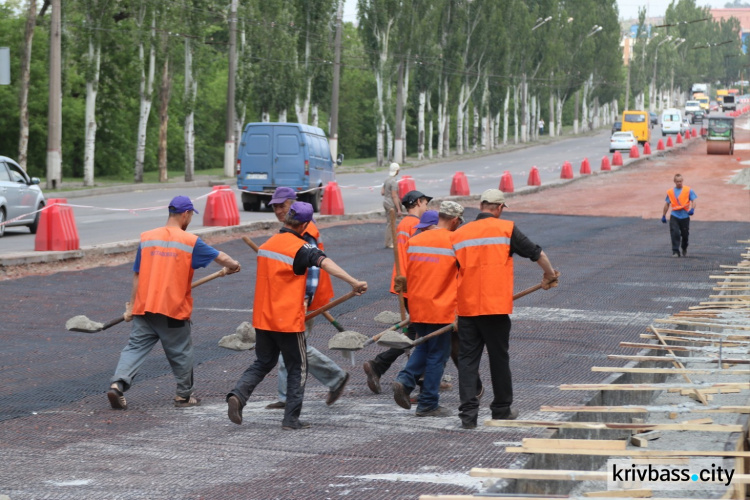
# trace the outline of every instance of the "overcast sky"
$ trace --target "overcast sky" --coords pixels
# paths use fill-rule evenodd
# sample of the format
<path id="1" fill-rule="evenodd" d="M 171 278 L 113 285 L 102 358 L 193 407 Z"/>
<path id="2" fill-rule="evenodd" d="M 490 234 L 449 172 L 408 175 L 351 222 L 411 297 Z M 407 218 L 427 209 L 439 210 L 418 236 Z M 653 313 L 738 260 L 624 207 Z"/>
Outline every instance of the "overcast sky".
<path id="1" fill-rule="evenodd" d="M 647 7 L 647 14 L 650 16 L 663 16 L 671 0 L 617 0 L 621 19 L 637 18 L 638 8 L 642 6 Z M 356 22 L 356 8 L 357 0 L 345 0 L 344 21 Z M 708 6 L 714 8 L 723 8 L 728 0 L 696 0 L 698 6 Z"/>

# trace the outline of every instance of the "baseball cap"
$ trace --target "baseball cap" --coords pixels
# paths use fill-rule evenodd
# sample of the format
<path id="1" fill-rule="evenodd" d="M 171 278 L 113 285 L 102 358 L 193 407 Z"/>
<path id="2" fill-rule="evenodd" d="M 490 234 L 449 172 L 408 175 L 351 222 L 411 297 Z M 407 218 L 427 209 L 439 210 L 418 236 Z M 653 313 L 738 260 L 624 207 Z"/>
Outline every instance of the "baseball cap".
<path id="1" fill-rule="evenodd" d="M 287 199 L 296 200 L 297 196 L 295 190 L 289 187 L 277 187 L 268 205 L 279 204 L 284 203 Z"/>
<path id="2" fill-rule="evenodd" d="M 423 229 L 430 226 L 437 224 L 439 219 L 438 212 L 433 210 L 428 210 L 421 216 L 420 221 L 415 227 L 418 229 Z"/>
<path id="3" fill-rule="evenodd" d="M 289 212 L 294 220 L 298 221 L 303 223 L 313 221 L 313 208 L 311 204 L 304 202 L 297 201 L 292 204 L 290 208 Z"/>
<path id="4" fill-rule="evenodd" d="M 389 171 L 389 176 L 393 176 L 397 175 L 400 169 L 400 168 L 399 164 L 394 162 L 390 164 Z"/>
<path id="5" fill-rule="evenodd" d="M 406 206 L 410 205 L 414 203 L 421 198 L 426 198 L 428 202 L 434 198 L 428 196 L 417 190 L 413 190 L 405 194 L 403 198 L 401 199 L 401 203 Z"/>
<path id="6" fill-rule="evenodd" d="M 451 217 L 458 217 L 463 224 L 464 221 L 463 215 L 464 211 L 464 207 L 457 203 L 452 201 L 442 201 L 439 208 L 439 213 L 444 214 Z"/>
<path id="7" fill-rule="evenodd" d="M 497 189 L 488 189 L 482 193 L 480 198 L 480 202 L 484 202 L 494 204 L 504 204 L 507 208 L 507 204 L 505 204 L 505 195 L 501 190 Z"/>
<path id="8" fill-rule="evenodd" d="M 185 196 L 175 196 L 170 202 L 168 207 L 171 214 L 180 214 L 188 211 L 192 211 L 197 214 L 200 214 L 194 207 L 189 197 Z"/>

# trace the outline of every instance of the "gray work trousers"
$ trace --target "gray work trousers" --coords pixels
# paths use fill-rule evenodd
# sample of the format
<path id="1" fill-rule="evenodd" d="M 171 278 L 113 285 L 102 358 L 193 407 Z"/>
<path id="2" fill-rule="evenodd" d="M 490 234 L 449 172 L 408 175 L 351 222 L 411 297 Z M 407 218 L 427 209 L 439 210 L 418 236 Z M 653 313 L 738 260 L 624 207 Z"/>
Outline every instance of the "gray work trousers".
<path id="1" fill-rule="evenodd" d="M 193 376 L 194 356 L 191 335 L 191 320 L 177 320 L 160 314 L 148 313 L 143 315 L 134 315 L 130 337 L 127 346 L 122 350 L 118 364 L 110 383 L 119 383 L 125 391 L 129 389 L 147 355 L 152 349 L 157 341 L 161 341 L 163 349 L 170 364 L 177 383 L 176 395 L 182 398 L 189 398 L 194 389 Z"/>

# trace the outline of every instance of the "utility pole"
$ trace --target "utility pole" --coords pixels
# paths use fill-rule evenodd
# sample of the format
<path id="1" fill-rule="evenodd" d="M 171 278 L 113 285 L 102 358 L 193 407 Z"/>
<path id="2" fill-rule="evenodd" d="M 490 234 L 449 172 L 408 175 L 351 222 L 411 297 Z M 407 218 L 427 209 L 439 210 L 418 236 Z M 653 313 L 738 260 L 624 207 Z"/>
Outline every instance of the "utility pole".
<path id="1" fill-rule="evenodd" d="M 51 4 L 50 47 L 49 80 L 48 121 L 47 162 L 47 176 L 46 189 L 59 189 L 61 182 L 61 163 L 62 159 L 61 148 L 61 127 L 62 123 L 61 108 L 62 93 L 61 88 L 61 0 L 52 0 Z"/>
<path id="2" fill-rule="evenodd" d="M 344 0 L 338 0 L 335 41 L 335 48 L 332 89 L 332 96 L 330 120 L 329 141 L 332 159 L 336 159 L 338 155 L 337 149 L 338 145 L 338 135 L 337 131 L 338 127 L 339 88 L 340 82 L 340 68 L 341 46 L 342 26 L 343 8 Z"/>
<path id="3" fill-rule="evenodd" d="M 235 163 L 236 159 L 234 129 L 235 93 L 236 57 L 236 44 L 237 14 L 238 0 L 232 0 L 230 9 L 229 24 L 229 53 L 228 76 L 227 101 L 226 134 L 224 157 L 224 175 L 232 178 L 235 174 Z"/>

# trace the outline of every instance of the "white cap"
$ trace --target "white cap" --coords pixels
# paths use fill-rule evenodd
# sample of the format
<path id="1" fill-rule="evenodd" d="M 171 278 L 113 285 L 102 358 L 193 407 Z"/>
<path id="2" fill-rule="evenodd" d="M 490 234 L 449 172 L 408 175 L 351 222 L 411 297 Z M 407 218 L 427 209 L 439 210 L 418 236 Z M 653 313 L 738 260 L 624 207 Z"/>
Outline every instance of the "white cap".
<path id="1" fill-rule="evenodd" d="M 393 176 L 397 175 L 400 169 L 400 168 L 399 164 L 394 162 L 390 164 L 389 171 L 389 176 Z"/>

